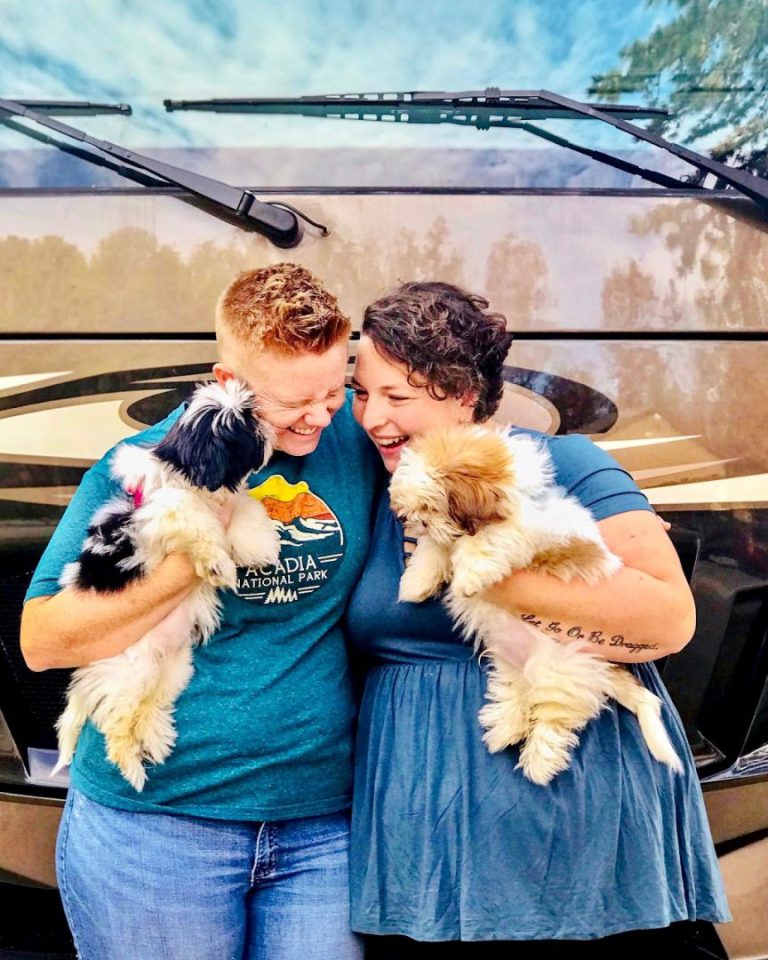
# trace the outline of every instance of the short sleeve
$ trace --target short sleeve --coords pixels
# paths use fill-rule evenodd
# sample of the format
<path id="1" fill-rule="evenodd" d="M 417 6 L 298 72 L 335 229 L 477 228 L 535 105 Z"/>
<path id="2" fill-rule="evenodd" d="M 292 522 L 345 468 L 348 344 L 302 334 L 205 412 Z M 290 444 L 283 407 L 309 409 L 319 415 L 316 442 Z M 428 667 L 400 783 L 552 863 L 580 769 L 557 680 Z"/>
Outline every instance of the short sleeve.
<path id="1" fill-rule="evenodd" d="M 25 597 L 25 601 L 37 597 L 54 595 L 60 591 L 59 579 L 66 564 L 76 560 L 80 553 L 90 521 L 97 509 L 120 491 L 119 485 L 110 477 L 106 458 L 88 470 L 64 513 L 39 562 Z"/>
<path id="2" fill-rule="evenodd" d="M 652 507 L 629 473 L 620 466 L 617 461 L 587 438 L 581 434 L 550 438 L 548 447 L 555 469 L 556 482 L 589 509 L 595 520 L 602 520 L 614 515 L 637 510 L 653 511 Z"/>
<path id="3" fill-rule="evenodd" d="M 78 558 L 85 539 L 90 521 L 97 509 L 121 492 L 119 484 L 112 478 L 109 466 L 117 444 L 87 471 L 61 519 L 39 563 L 26 594 L 25 601 L 37 597 L 54 595 L 60 591 L 59 579 L 65 566 Z M 183 411 L 183 405 L 176 408 L 166 418 L 123 442 L 130 444 L 154 445 L 160 441 Z"/>

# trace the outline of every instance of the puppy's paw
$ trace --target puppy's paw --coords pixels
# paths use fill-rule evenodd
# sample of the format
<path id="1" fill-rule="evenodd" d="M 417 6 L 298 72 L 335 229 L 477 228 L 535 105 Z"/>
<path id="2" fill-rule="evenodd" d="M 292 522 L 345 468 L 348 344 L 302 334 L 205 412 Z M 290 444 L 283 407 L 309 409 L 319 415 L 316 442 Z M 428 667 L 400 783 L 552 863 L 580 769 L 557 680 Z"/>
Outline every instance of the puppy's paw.
<path id="1" fill-rule="evenodd" d="M 120 735 L 114 736 L 106 735 L 106 751 L 108 760 L 117 766 L 124 778 L 137 792 L 141 792 L 145 785 L 147 777 L 142 761 L 140 748 L 137 742 L 133 737 Z"/>
<path id="2" fill-rule="evenodd" d="M 458 596 L 469 597 L 477 595 L 510 573 L 518 564 L 514 563 L 506 541 L 500 541 L 498 533 L 489 528 L 480 530 L 473 536 L 463 536 L 456 541 L 452 550 L 451 557 L 453 574 L 451 580 L 453 592 Z"/>
<path id="3" fill-rule="evenodd" d="M 140 746 L 143 759 L 154 764 L 163 763 L 171 753 L 177 740 L 177 733 L 172 718 L 167 711 L 158 710 L 146 724 L 141 732 Z"/>
<path id="4" fill-rule="evenodd" d="M 520 760 L 517 766 L 522 769 L 525 776 L 534 783 L 545 786 L 556 776 L 567 768 L 570 762 L 571 751 L 578 741 L 572 731 L 557 730 L 544 724 L 537 724 L 529 735 L 520 751 Z"/>
<path id="5" fill-rule="evenodd" d="M 244 492 L 237 495 L 231 522 L 226 532 L 231 554 L 239 566 L 258 568 L 277 563 L 280 551 L 280 533 L 275 523 L 269 516 L 262 503 Z"/>
<path id="6" fill-rule="evenodd" d="M 214 587 L 221 588 L 235 589 L 237 585 L 237 566 L 229 555 L 222 552 L 213 556 L 192 557 L 197 576 Z"/>
<path id="7" fill-rule="evenodd" d="M 279 559 L 281 546 L 279 536 L 276 529 L 273 535 L 266 536 L 261 532 L 258 539 L 249 543 L 246 548 L 239 545 L 233 549 L 233 557 L 238 566 L 257 568 L 275 565 Z"/>
<path id="8" fill-rule="evenodd" d="M 471 569 L 467 567 L 455 570 L 451 582 L 451 590 L 455 595 L 463 597 L 470 597 L 475 596 L 487 587 L 489 582 L 480 572 Z"/>
<path id="9" fill-rule="evenodd" d="M 273 528 L 273 532 L 270 538 L 265 539 L 261 552 L 260 561 L 260 566 L 274 565 L 278 562 L 281 550 L 280 535 L 276 528 Z"/>
<path id="10" fill-rule="evenodd" d="M 530 753 L 524 754 L 522 748 L 520 761 L 515 769 L 521 769 L 526 778 L 537 785 L 547 786 L 564 767 L 549 759 Z"/>
<path id="11" fill-rule="evenodd" d="M 123 776 L 132 787 L 138 792 L 142 792 L 147 780 L 147 775 L 141 760 L 134 759 L 127 762 L 123 765 L 119 765 Z"/>
<path id="12" fill-rule="evenodd" d="M 430 577 L 426 577 L 413 565 L 407 568 L 400 581 L 398 598 L 401 602 L 420 603 L 435 595 L 442 584 Z"/>
<path id="13" fill-rule="evenodd" d="M 528 730 L 528 718 L 524 710 L 517 708 L 505 703 L 488 703 L 478 713 L 479 722 L 484 729 L 483 741 L 490 753 L 497 753 L 520 742 L 526 737 Z"/>

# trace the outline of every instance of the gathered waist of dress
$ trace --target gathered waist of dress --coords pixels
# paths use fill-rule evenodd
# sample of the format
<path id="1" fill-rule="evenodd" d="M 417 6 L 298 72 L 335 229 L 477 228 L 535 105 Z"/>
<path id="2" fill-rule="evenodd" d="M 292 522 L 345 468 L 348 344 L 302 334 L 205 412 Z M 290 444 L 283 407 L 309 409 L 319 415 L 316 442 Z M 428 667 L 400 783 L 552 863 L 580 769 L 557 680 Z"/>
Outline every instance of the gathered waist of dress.
<path id="1" fill-rule="evenodd" d="M 418 641 L 413 638 L 377 638 L 375 643 L 364 647 L 365 652 L 375 666 L 417 665 L 438 662 L 470 663 L 476 659 L 471 644 L 460 642 L 439 642 L 426 640 Z"/>

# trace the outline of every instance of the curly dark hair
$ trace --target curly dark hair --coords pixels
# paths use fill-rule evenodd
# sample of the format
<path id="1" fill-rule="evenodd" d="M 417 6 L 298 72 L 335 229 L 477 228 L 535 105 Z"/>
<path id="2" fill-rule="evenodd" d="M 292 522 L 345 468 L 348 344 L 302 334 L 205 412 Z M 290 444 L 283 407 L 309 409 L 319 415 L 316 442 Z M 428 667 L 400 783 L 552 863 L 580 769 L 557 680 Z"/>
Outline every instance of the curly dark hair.
<path id="1" fill-rule="evenodd" d="M 404 285 L 368 306 L 364 314 L 362 334 L 368 336 L 382 355 L 404 365 L 408 371 L 409 382 L 418 385 L 411 377 L 424 378 L 429 395 L 435 398 L 460 397 L 473 391 L 478 397 L 472 418 L 478 423 L 489 419 L 498 408 L 503 392 L 502 370 L 513 336 L 506 328 L 506 318 L 500 313 L 487 312 L 488 300 L 450 284 L 441 282 L 411 282 Z"/>

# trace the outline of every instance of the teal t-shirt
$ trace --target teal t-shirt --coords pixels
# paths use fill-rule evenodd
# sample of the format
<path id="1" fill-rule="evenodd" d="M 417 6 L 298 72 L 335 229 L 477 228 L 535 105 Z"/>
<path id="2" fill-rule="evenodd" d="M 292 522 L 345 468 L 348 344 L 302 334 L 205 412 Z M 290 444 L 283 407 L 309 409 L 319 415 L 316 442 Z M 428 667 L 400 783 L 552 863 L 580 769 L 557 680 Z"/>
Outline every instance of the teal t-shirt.
<path id="1" fill-rule="evenodd" d="M 89 722 L 82 732 L 71 770 L 71 783 L 91 799 L 116 808 L 184 814 L 231 820 L 275 820 L 324 815 L 346 808 L 351 802 L 353 700 L 341 619 L 350 593 L 360 574 L 369 546 L 373 497 L 380 468 L 376 451 L 352 419 L 350 398 L 323 433 L 316 452 L 301 458 L 278 453 L 249 483 L 281 530 L 281 553 L 277 565 L 260 570 L 240 569 L 237 591 L 222 591 L 222 624 L 207 644 L 194 650 L 194 677 L 178 699 L 174 715 L 178 734 L 177 746 L 165 763 L 148 767 L 148 782 L 138 794 L 106 758 L 102 734 Z M 43 555 L 26 598 L 57 594 L 62 567 L 78 556 L 94 511 L 120 490 L 109 474 L 110 452 L 87 472 Z M 160 423 L 125 442 L 156 444 L 181 412 L 181 407 Z"/>

